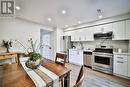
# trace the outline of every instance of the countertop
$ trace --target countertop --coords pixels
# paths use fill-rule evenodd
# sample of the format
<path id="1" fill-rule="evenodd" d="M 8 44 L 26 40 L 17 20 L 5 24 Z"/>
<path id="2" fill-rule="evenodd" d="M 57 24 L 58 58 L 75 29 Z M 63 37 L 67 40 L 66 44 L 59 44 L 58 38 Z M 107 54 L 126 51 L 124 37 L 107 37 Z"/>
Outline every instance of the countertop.
<path id="1" fill-rule="evenodd" d="M 60 51 L 57 53 L 67 54 L 67 51 Z"/>
<path id="2" fill-rule="evenodd" d="M 120 55 L 130 55 L 130 53 L 123 52 L 121 53 L 117 52 L 113 52 L 113 54 Z"/>
<path id="3" fill-rule="evenodd" d="M 93 50 L 91 49 L 69 49 L 72 50 L 83 51 L 89 52 L 93 52 Z"/>

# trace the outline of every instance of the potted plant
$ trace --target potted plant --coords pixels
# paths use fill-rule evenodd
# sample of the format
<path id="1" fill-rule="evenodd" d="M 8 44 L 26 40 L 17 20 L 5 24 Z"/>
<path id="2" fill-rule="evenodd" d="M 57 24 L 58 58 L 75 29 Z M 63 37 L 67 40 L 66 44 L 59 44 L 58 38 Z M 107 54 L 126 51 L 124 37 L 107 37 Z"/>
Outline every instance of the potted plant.
<path id="1" fill-rule="evenodd" d="M 39 52 L 40 48 L 42 48 L 46 46 L 50 48 L 48 49 L 51 49 L 51 47 L 42 43 L 37 44 L 37 40 L 35 41 L 31 40 L 33 39 L 31 37 L 28 41 L 28 43 L 29 43 L 27 47 L 25 47 L 20 41 L 16 41 L 22 45 L 22 46 L 26 51 L 26 55 L 30 56 L 29 57 L 29 58 L 26 62 L 25 64 L 28 68 L 35 69 L 39 66 L 42 58 L 42 56 Z"/>
<path id="2" fill-rule="evenodd" d="M 6 48 L 6 52 L 9 53 L 9 48 L 12 47 L 12 41 L 10 40 L 7 41 L 3 40 L 2 46 Z"/>
<path id="3" fill-rule="evenodd" d="M 29 59 L 27 60 L 25 64 L 28 68 L 35 69 L 40 65 L 40 62 L 42 57 L 40 53 L 32 52 L 30 53 L 29 54 Z"/>
<path id="4" fill-rule="evenodd" d="M 42 44 L 37 44 L 37 41 L 33 42 L 32 38 L 31 37 L 28 41 L 30 46 L 29 46 L 27 51 L 29 55 L 29 58 L 26 63 L 25 63 L 28 68 L 35 69 L 40 65 L 40 62 L 42 58 L 42 56 L 39 52 L 38 50 L 39 50 L 41 46 L 42 48 Z"/>

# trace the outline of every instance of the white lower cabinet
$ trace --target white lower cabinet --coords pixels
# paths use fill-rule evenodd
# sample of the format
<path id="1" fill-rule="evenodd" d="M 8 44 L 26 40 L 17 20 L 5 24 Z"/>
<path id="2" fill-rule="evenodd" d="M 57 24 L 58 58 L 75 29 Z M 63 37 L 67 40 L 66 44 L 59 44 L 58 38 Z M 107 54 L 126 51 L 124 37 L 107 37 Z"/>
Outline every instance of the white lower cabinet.
<path id="1" fill-rule="evenodd" d="M 128 56 L 126 55 L 121 55 L 115 54 L 114 57 L 114 62 L 113 67 L 114 65 L 113 70 L 114 74 L 116 74 L 124 76 L 128 76 Z"/>
<path id="2" fill-rule="evenodd" d="M 79 65 L 83 65 L 83 51 L 82 50 L 70 49 L 69 50 L 69 62 L 75 64 Z"/>

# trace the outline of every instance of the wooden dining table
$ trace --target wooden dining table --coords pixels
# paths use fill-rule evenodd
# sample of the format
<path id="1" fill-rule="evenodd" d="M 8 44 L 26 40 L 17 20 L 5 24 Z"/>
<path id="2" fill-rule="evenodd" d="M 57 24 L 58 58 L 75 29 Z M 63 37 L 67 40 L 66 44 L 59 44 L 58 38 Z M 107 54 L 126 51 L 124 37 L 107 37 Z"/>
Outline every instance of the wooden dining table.
<path id="1" fill-rule="evenodd" d="M 23 69 L 22 65 L 18 63 L 13 63 L 15 64 L 9 64 L 1 65 L 0 68 L 0 87 L 35 87 L 35 85 L 31 78 L 28 75 L 24 69 Z M 59 76 L 59 80 L 60 80 L 64 78 L 64 87 L 70 87 L 70 72 L 71 70 L 61 65 L 56 63 L 53 61 L 48 61 L 50 62 L 43 63 L 42 66 L 51 71 L 54 73 Z"/>

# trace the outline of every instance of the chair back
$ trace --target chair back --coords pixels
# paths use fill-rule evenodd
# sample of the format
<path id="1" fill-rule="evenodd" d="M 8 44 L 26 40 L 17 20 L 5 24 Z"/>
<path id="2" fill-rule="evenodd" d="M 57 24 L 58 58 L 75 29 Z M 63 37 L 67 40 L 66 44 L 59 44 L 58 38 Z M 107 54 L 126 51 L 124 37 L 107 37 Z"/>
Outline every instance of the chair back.
<path id="1" fill-rule="evenodd" d="M 74 86 L 75 87 L 81 87 L 84 77 L 84 66 L 82 64 L 82 66 L 79 73 L 76 83 Z"/>
<path id="2" fill-rule="evenodd" d="M 56 55 L 55 62 L 58 63 L 63 64 L 61 65 L 65 66 L 67 55 L 65 54 L 60 53 L 56 53 Z M 58 59 L 62 59 L 62 61 L 58 61 Z"/>

